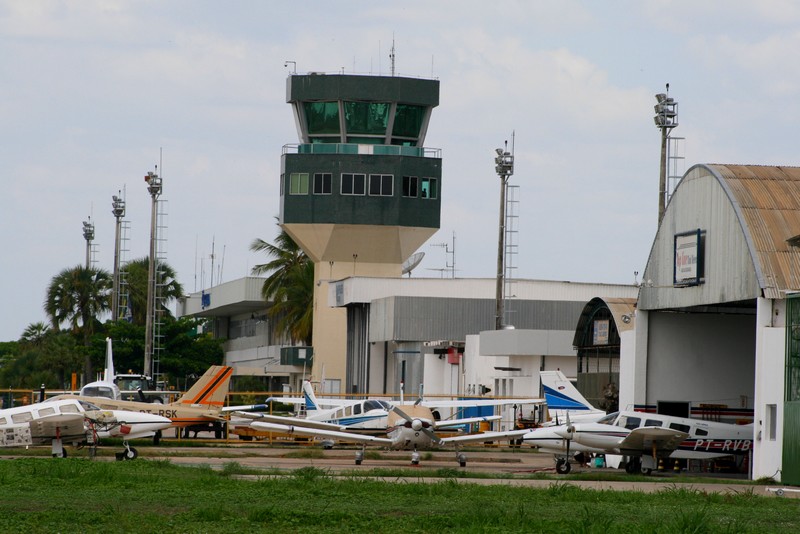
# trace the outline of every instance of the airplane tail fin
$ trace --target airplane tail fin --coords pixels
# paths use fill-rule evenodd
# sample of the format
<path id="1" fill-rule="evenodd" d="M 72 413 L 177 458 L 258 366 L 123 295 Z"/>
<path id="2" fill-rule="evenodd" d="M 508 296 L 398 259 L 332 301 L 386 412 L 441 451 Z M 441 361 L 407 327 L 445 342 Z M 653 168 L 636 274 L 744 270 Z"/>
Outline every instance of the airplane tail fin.
<path id="1" fill-rule="evenodd" d="M 200 405 L 207 405 L 221 408 L 224 405 L 229 388 L 229 384 L 233 373 L 233 368 L 228 366 L 211 366 L 189 390 L 177 401 L 179 404 Z"/>
<path id="2" fill-rule="evenodd" d="M 560 410 L 578 411 L 583 410 L 589 411 L 595 409 L 565 376 L 562 372 L 558 371 L 540 371 L 540 378 L 543 388 L 547 406 L 549 412 Z"/>
<path id="3" fill-rule="evenodd" d="M 320 409 L 317 399 L 310 381 L 306 380 L 303 384 L 303 394 L 304 392 L 306 411 L 311 412 Z"/>
<path id="4" fill-rule="evenodd" d="M 114 382 L 115 372 L 113 362 L 112 340 L 109 336 L 106 339 L 107 346 L 106 355 L 106 361 L 103 379 L 103 381 L 108 382 Z"/>

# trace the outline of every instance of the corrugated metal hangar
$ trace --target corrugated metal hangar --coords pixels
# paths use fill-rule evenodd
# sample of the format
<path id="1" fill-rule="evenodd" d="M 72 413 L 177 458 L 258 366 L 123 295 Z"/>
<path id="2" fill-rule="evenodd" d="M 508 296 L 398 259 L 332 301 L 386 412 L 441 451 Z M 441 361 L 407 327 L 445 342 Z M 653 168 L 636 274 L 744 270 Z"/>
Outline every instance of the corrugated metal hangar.
<path id="1" fill-rule="evenodd" d="M 770 477 L 792 483 L 800 483 L 800 423 L 800 360 L 797 343 L 787 332 L 800 331 L 800 317 L 795 299 L 800 283 L 800 236 L 800 168 L 744 165 L 703 165 L 690 168 L 672 194 L 652 247 L 638 298 L 635 341 L 622 349 L 620 405 L 671 414 L 699 416 L 733 422 L 754 421 L 752 478 Z"/>

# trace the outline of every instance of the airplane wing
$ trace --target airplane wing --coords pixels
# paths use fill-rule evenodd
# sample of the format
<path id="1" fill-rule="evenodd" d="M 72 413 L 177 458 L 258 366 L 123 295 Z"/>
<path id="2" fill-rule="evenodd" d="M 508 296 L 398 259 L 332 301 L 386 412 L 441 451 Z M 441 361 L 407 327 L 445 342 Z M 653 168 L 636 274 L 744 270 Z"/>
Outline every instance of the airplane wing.
<path id="1" fill-rule="evenodd" d="M 280 432 L 288 434 L 295 434 L 313 437 L 319 437 L 332 438 L 355 443 L 371 443 L 389 445 L 393 444 L 391 439 L 358 434 L 341 431 L 326 430 L 306 427 L 255 421 L 250 426 L 259 430 Z"/>
<path id="2" fill-rule="evenodd" d="M 463 408 L 472 407 L 495 406 L 504 406 L 526 404 L 544 404 L 545 400 L 538 398 L 528 398 L 526 399 L 483 399 L 441 400 L 431 399 L 422 401 L 421 405 L 431 408 Z"/>
<path id="3" fill-rule="evenodd" d="M 321 430 L 340 431 L 344 431 L 344 426 L 320 421 L 316 421 L 302 418 L 264 414 L 259 414 L 243 412 L 235 412 L 234 415 L 256 422 L 265 422 L 277 424 L 285 426 L 291 426 L 320 429 Z"/>
<path id="4" fill-rule="evenodd" d="M 441 438 L 440 443 L 445 444 L 455 443 L 459 444 L 480 442 L 497 441 L 511 439 L 518 439 L 530 431 L 530 429 L 521 429 L 509 431 L 487 432 L 450 437 Z"/>
<path id="5" fill-rule="evenodd" d="M 498 420 L 503 417 L 499 415 L 495 415 L 491 416 L 482 416 L 458 419 L 434 421 L 435 429 L 444 428 L 482 422 Z"/>
<path id="6" fill-rule="evenodd" d="M 629 435 L 622 440 L 618 446 L 619 450 L 624 454 L 629 453 L 642 453 L 651 454 L 655 451 L 661 451 L 665 453 L 670 453 L 676 449 L 685 439 L 689 437 L 688 433 L 661 427 L 641 427 L 632 430 Z"/>

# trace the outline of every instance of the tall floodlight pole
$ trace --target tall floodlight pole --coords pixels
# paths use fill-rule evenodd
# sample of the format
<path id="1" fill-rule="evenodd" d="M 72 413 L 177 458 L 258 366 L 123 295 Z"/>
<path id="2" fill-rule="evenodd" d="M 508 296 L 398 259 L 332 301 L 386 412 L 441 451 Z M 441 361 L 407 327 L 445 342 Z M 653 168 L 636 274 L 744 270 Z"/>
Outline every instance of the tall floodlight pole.
<path id="1" fill-rule="evenodd" d="M 660 93 L 655 95 L 657 100 L 654 119 L 655 124 L 661 131 L 661 151 L 660 166 L 659 189 L 658 222 L 660 224 L 664 214 L 667 193 L 666 188 L 666 180 L 668 161 L 667 149 L 668 145 L 669 135 L 672 129 L 678 125 L 678 105 L 673 98 L 669 98 L 669 85 L 667 82 L 666 87 L 666 93 Z"/>
<path id="2" fill-rule="evenodd" d="M 116 322 L 119 317 L 120 276 L 120 259 L 121 237 L 121 221 L 125 214 L 125 201 L 116 195 L 112 195 L 112 213 L 116 219 L 115 234 L 114 262 L 113 269 L 112 307 L 112 321 Z"/>
<path id="3" fill-rule="evenodd" d="M 506 194 L 509 176 L 513 175 L 514 155 L 502 148 L 497 148 L 495 161 L 496 165 L 495 169 L 500 179 L 501 185 L 499 223 L 496 294 L 496 321 L 495 327 L 498 331 L 503 328 L 504 310 L 504 285 L 505 263 L 505 220 Z"/>
<path id="4" fill-rule="evenodd" d="M 153 330 L 153 324 L 155 316 L 154 308 L 155 304 L 156 271 L 157 221 L 157 204 L 158 198 L 162 191 L 162 180 L 156 173 L 148 172 L 144 179 L 148 185 L 148 190 L 151 196 L 151 224 L 149 257 L 147 303 L 145 333 L 145 344 L 144 367 L 143 372 L 149 376 L 152 376 Z"/>
<path id="5" fill-rule="evenodd" d="M 85 263 L 86 269 L 91 268 L 91 252 L 92 242 L 94 238 L 95 234 L 95 229 L 94 225 L 91 221 L 91 216 L 88 221 L 83 221 L 83 235 L 86 241 L 86 252 Z"/>

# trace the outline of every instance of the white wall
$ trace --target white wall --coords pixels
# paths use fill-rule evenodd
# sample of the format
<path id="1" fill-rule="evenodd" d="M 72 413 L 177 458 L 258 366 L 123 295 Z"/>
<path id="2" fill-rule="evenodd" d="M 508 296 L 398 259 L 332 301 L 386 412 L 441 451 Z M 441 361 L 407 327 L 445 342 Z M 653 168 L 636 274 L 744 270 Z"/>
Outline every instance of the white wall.
<path id="1" fill-rule="evenodd" d="M 755 315 L 726 315 L 716 314 L 655 312 L 651 311 L 648 343 L 647 372 L 647 405 L 654 405 L 659 401 L 689 401 L 694 406 L 700 403 L 725 404 L 730 408 L 752 408 L 754 395 L 755 357 Z M 746 406 L 741 405 L 742 396 L 746 397 Z"/>
<path id="2" fill-rule="evenodd" d="M 783 420 L 785 348 L 785 337 L 786 333 L 784 319 L 785 301 L 773 301 L 761 298 L 758 302 L 756 341 L 756 363 L 754 428 L 755 432 L 752 473 L 752 479 L 770 477 L 780 480 L 780 471 L 782 464 Z M 770 439 L 768 405 L 776 405 L 775 440 Z"/>
<path id="3" fill-rule="evenodd" d="M 637 310 L 635 320 L 635 329 L 620 332 L 620 351 L 619 406 L 620 410 L 632 410 L 636 404 L 644 404 L 646 397 L 647 359 L 647 343 L 649 312 Z"/>

